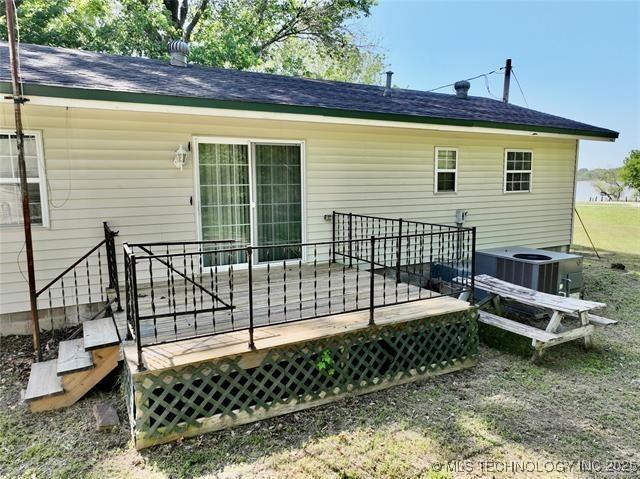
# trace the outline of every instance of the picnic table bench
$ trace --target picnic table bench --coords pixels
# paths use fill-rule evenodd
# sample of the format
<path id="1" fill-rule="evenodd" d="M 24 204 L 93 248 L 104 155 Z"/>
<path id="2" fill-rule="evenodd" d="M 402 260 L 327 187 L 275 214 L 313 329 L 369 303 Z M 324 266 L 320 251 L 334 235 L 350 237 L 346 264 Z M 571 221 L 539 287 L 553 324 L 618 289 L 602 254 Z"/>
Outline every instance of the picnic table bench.
<path id="1" fill-rule="evenodd" d="M 489 295 L 477 303 L 479 308 L 478 321 L 532 339 L 532 346 L 534 350 L 534 359 L 542 355 L 544 350 L 562 343 L 578 339 L 584 339 L 585 349 L 591 346 L 591 338 L 595 327 L 602 327 L 617 323 L 616 321 L 592 314 L 592 310 L 606 307 L 605 303 L 590 301 L 569 297 L 565 297 L 541 292 L 517 285 L 484 274 L 475 276 L 475 288 L 486 291 Z M 544 310 L 550 317 L 545 329 L 529 325 L 503 317 L 502 300 L 514 301 L 525 305 Z M 580 326 L 572 328 L 565 328 L 562 322 L 565 317 L 575 318 L 580 321 Z M 497 315 L 480 309 L 488 303 L 492 303 Z"/>

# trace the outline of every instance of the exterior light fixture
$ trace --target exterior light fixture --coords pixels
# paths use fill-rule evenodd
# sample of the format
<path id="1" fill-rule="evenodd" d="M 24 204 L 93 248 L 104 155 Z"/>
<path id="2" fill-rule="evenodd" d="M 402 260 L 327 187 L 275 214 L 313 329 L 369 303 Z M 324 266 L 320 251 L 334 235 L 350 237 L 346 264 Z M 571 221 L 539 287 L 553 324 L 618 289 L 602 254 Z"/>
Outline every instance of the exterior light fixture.
<path id="1" fill-rule="evenodd" d="M 184 149 L 182 144 L 180 144 L 178 149 L 175 152 L 175 156 L 173 162 L 174 166 L 182 171 L 187 159 L 188 152 Z"/>

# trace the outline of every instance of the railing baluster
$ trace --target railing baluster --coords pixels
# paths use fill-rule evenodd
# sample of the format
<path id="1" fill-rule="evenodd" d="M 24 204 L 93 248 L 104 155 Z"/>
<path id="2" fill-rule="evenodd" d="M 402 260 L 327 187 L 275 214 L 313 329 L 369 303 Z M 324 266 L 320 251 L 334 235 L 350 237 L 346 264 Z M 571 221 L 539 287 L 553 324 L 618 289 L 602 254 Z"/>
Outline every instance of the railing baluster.
<path id="1" fill-rule="evenodd" d="M 210 291 L 214 291 L 218 284 L 214 284 L 214 266 L 213 266 L 215 262 L 213 253 L 210 253 L 210 263 L 209 267 L 210 285 Z M 215 298 L 211 298 L 211 302 L 212 326 L 214 333 L 216 330 L 216 322 L 215 315 L 216 303 Z M 217 297 L 217 292 L 216 295 Z"/>
<path id="2" fill-rule="evenodd" d="M 302 264 L 301 257 L 298 261 L 298 278 L 299 300 L 299 315 L 302 319 L 303 299 L 302 276 Z"/>
<path id="3" fill-rule="evenodd" d="M 183 265 L 184 279 L 183 277 L 184 285 L 184 302 L 185 312 L 188 308 L 188 299 L 187 278 L 188 274 L 187 270 L 186 253 L 186 244 L 183 243 Z"/>
<path id="4" fill-rule="evenodd" d="M 401 254 L 401 249 L 402 229 L 403 221 L 401 217 L 398 221 L 398 238 L 396 244 L 397 249 L 396 254 L 396 284 L 400 283 L 400 276 Z"/>
<path id="5" fill-rule="evenodd" d="M 476 243 L 476 228 L 474 225 L 472 228 L 472 242 L 471 255 L 472 253 L 471 260 L 471 283 L 470 300 L 470 304 L 475 305 L 475 265 Z"/>
<path id="6" fill-rule="evenodd" d="M 371 260 L 370 261 L 370 306 L 369 325 L 374 325 L 374 310 L 375 306 L 374 297 L 374 284 L 375 266 L 374 268 L 375 260 L 375 236 L 372 235 L 370 239 Z"/>
<path id="7" fill-rule="evenodd" d="M 49 288 L 48 291 L 49 312 L 49 316 L 51 325 L 51 331 L 53 332 L 55 328 L 54 325 L 53 310 L 53 306 L 51 288 Z"/>
<path id="8" fill-rule="evenodd" d="M 155 341 L 158 341 L 157 320 L 156 316 L 155 293 L 153 273 L 153 269 L 152 258 L 148 259 L 149 264 L 150 286 L 150 291 L 151 305 L 154 334 Z"/>
<path id="9" fill-rule="evenodd" d="M 286 260 L 283 260 L 283 294 L 284 300 L 283 313 L 284 319 L 286 322 L 287 310 L 287 282 L 286 276 L 287 278 L 286 271 Z"/>
<path id="10" fill-rule="evenodd" d="M 317 316 L 317 261 L 317 248 L 315 244 L 314 245 L 313 253 L 314 257 L 313 265 L 314 273 L 314 285 L 313 289 L 314 293 L 314 316 Z"/>
<path id="11" fill-rule="evenodd" d="M 251 246 L 248 246 L 246 251 L 248 266 L 248 289 L 249 311 L 249 348 L 253 350 L 256 349 L 254 341 L 254 322 L 253 299 L 253 261 L 252 256 L 253 250 Z"/>
<path id="12" fill-rule="evenodd" d="M 170 267 L 171 289 L 171 294 L 173 310 L 173 314 L 174 332 L 175 338 L 178 339 L 177 314 L 176 296 L 175 281 L 174 271 L 175 271 L 172 257 L 168 258 Z"/>
<path id="13" fill-rule="evenodd" d="M 271 252 L 271 248 L 266 248 L 267 264 L 267 324 L 271 324 L 271 261 L 270 256 Z"/>
<path id="14" fill-rule="evenodd" d="M 328 313 L 331 314 L 331 294 L 332 296 L 331 287 L 332 261 L 329 261 L 328 264 Z M 335 250 L 336 244 L 335 242 L 329 245 L 329 258 L 332 258 L 332 252 L 335 258 Z"/>
<path id="15" fill-rule="evenodd" d="M 229 288 L 230 306 L 231 304 L 230 315 L 232 330 L 235 326 L 234 302 L 234 296 L 233 273 L 233 256 L 231 252 L 229 252 L 228 259 L 228 274 Z"/>
<path id="16" fill-rule="evenodd" d="M 142 354 L 142 341 L 140 329 L 139 309 L 137 285 L 137 272 L 136 259 L 135 255 L 131 255 L 131 271 L 132 291 L 131 289 L 133 313 L 135 328 L 135 336 L 137 352 L 137 361 L 138 371 L 144 370 Z"/>
<path id="17" fill-rule="evenodd" d="M 352 267 L 353 247 L 352 243 L 353 237 L 353 217 L 352 213 L 349 213 L 348 220 L 348 249 L 349 261 L 349 265 L 350 269 Z"/>
<path id="18" fill-rule="evenodd" d="M 172 311 L 171 304 L 172 306 L 171 300 L 172 296 L 171 295 L 171 280 L 170 273 L 171 271 L 169 267 L 165 267 L 166 271 L 167 291 L 167 301 L 168 311 L 170 312 Z M 172 259 L 168 257 L 169 253 L 169 247 L 167 244 L 165 248 L 165 253 L 167 256 L 167 260 L 168 260 Z M 173 312 L 175 313 L 175 309 Z"/>
<path id="19" fill-rule="evenodd" d="M 86 273 L 87 281 L 87 285 L 88 301 L 89 311 L 92 311 L 92 300 L 91 287 L 90 272 L 89 263 L 89 259 L 87 258 L 85 262 Z"/>
<path id="20" fill-rule="evenodd" d="M 336 234 L 337 234 L 336 227 L 337 229 L 336 220 L 336 213 L 334 210 L 332 213 L 332 240 L 335 245 L 336 239 L 337 241 Z M 331 262 L 336 263 L 335 250 L 334 248 L 333 254 L 329 256 Z"/>
<path id="21" fill-rule="evenodd" d="M 73 269 L 74 284 L 75 296 L 75 301 L 77 317 L 76 320 L 78 324 L 81 323 L 80 311 L 79 306 L 79 293 L 78 289 L 77 272 L 75 266 Z"/>
<path id="22" fill-rule="evenodd" d="M 99 278 L 100 292 L 100 296 L 101 302 L 105 302 L 105 292 L 103 282 L 102 266 L 101 257 L 101 253 L 99 249 L 98 252 L 98 260 Z"/>
<path id="23" fill-rule="evenodd" d="M 196 287 L 194 269 L 193 255 L 190 255 L 191 280 L 192 286 L 192 302 L 193 306 L 194 324 L 194 334 L 197 336 L 198 329 L 197 316 L 198 313 L 196 291 Z"/>

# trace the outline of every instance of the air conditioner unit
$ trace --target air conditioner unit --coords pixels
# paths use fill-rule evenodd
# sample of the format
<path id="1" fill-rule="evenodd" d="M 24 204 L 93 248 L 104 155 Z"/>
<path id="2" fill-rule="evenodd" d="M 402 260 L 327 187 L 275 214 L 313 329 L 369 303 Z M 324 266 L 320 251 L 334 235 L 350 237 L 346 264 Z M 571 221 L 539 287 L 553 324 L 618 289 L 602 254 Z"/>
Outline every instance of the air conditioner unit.
<path id="1" fill-rule="evenodd" d="M 487 274 L 511 283 L 523 286 L 538 291 L 565 296 L 581 293 L 583 286 L 582 267 L 583 261 L 582 256 L 545 250 L 522 247 L 504 247 L 476 251 L 476 274 Z"/>

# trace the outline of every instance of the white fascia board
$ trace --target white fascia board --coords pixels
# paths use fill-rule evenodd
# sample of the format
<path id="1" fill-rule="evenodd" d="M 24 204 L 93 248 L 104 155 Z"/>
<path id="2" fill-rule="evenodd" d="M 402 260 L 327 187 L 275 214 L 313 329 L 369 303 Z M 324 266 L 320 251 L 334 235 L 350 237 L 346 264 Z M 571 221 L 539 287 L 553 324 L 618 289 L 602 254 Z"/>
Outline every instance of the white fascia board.
<path id="1" fill-rule="evenodd" d="M 284 121 L 347 125 L 368 126 L 424 130 L 490 134 L 567 139 L 580 139 L 598 141 L 616 141 L 610 138 L 518 130 L 482 127 L 471 127 L 395 121 L 362 119 L 315 115 L 213 108 L 165 105 L 95 100 L 73 99 L 39 96 L 29 96 L 29 105 L 56 106 L 62 107 L 124 111 L 209 116 Z"/>

